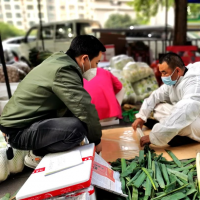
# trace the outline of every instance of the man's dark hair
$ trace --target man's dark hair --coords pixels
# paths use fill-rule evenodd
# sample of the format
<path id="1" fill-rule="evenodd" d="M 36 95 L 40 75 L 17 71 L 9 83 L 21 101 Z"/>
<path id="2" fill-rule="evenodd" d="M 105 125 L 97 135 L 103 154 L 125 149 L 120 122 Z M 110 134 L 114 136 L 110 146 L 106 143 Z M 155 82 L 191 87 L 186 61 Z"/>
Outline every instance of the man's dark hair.
<path id="1" fill-rule="evenodd" d="M 71 55 L 75 57 L 77 57 L 81 55 L 86 54 L 88 55 L 90 60 L 94 59 L 93 58 L 98 56 L 100 51 L 103 52 L 107 51 L 106 50 L 104 46 L 96 37 L 89 35 L 82 35 L 75 37 L 72 41 L 69 50 L 68 49 L 67 54 Z"/>
<path id="2" fill-rule="evenodd" d="M 178 67 L 182 69 L 185 67 L 184 63 L 179 55 L 175 53 L 170 53 L 172 52 L 165 54 L 159 61 L 160 65 L 161 64 L 164 62 L 166 62 L 170 68 L 174 70 L 177 66 Z"/>

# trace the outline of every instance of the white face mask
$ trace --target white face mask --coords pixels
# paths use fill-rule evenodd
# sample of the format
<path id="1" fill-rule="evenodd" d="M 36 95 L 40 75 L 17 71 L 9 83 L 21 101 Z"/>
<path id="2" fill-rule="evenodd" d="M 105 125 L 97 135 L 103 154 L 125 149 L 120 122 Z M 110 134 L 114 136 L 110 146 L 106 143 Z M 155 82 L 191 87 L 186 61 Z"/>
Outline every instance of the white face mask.
<path id="1" fill-rule="evenodd" d="M 84 78 L 89 81 L 95 77 L 97 73 L 97 68 L 91 68 L 91 63 L 89 58 L 88 57 L 90 65 L 90 69 L 85 72 L 84 71 L 84 66 L 82 63 L 83 69 L 83 78 Z"/>

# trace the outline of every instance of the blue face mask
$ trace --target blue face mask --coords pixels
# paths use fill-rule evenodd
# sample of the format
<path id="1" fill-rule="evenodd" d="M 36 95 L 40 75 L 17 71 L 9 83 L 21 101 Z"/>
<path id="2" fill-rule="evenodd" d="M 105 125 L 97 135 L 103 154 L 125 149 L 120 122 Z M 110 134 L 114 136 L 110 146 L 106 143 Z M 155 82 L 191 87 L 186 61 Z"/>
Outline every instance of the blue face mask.
<path id="1" fill-rule="evenodd" d="M 177 79 L 173 81 L 171 78 L 171 77 L 174 73 L 176 69 L 175 69 L 171 75 L 167 77 L 161 77 L 162 80 L 164 84 L 171 86 L 176 84 L 178 77 Z"/>

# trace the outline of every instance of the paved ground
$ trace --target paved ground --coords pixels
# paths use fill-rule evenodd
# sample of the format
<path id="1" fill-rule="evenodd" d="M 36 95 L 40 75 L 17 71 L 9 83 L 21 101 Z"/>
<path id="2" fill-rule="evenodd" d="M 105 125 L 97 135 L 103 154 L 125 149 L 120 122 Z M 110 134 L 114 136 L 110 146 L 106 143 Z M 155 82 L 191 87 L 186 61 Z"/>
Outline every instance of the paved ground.
<path id="1" fill-rule="evenodd" d="M 20 173 L 13 175 L 12 175 L 7 179 L 4 181 L 0 183 L 0 198 L 1 198 L 7 193 L 11 193 L 9 194 L 13 195 L 18 191 L 28 178 L 33 171 L 33 169 L 26 167 L 25 167 L 23 171 Z M 130 123 L 126 123 L 122 121 L 121 120 L 119 125 L 110 126 L 102 128 L 104 129 L 108 129 L 122 127 L 129 126 L 132 124 Z"/>
<path id="2" fill-rule="evenodd" d="M 8 179 L 0 183 L 0 198 L 4 196 L 7 193 L 11 193 L 9 194 L 13 195 L 18 191 L 28 178 L 33 171 L 33 169 L 26 167 L 24 167 L 24 170 L 20 173 L 13 175 L 9 176 Z"/>

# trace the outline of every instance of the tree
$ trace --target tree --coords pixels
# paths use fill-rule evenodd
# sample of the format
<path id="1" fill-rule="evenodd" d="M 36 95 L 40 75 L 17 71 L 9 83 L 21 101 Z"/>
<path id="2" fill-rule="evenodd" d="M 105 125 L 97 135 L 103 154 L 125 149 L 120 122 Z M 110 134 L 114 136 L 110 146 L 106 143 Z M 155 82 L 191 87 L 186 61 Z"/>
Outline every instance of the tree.
<path id="1" fill-rule="evenodd" d="M 2 40 L 6 39 L 10 37 L 21 36 L 22 36 L 26 33 L 24 31 L 19 29 L 14 26 L 7 23 L 1 22 L 0 21 L 0 25 L 1 29 L 0 27 L 0 32 L 2 39 Z"/>
<path id="2" fill-rule="evenodd" d="M 168 0 L 168 5 L 169 7 L 173 6 L 175 9 L 175 20 L 174 39 L 174 45 L 184 45 L 186 42 L 186 38 L 187 20 L 187 7 L 191 14 L 193 15 L 199 15 L 200 13 L 200 4 L 187 4 L 187 0 Z M 136 12 L 138 17 L 139 17 L 143 16 L 144 20 L 149 20 L 150 18 L 151 17 L 156 15 L 159 7 L 164 7 L 166 4 L 166 0 L 157 0 L 159 1 L 151 0 L 134 0 L 128 3 L 128 4 L 133 7 Z"/>
<path id="3" fill-rule="evenodd" d="M 132 25 L 144 24 L 145 22 L 145 20 L 137 19 L 137 21 L 132 19 L 129 15 L 125 14 L 126 15 L 116 14 L 111 14 L 105 24 L 105 27 L 108 28 L 127 28 Z"/>

